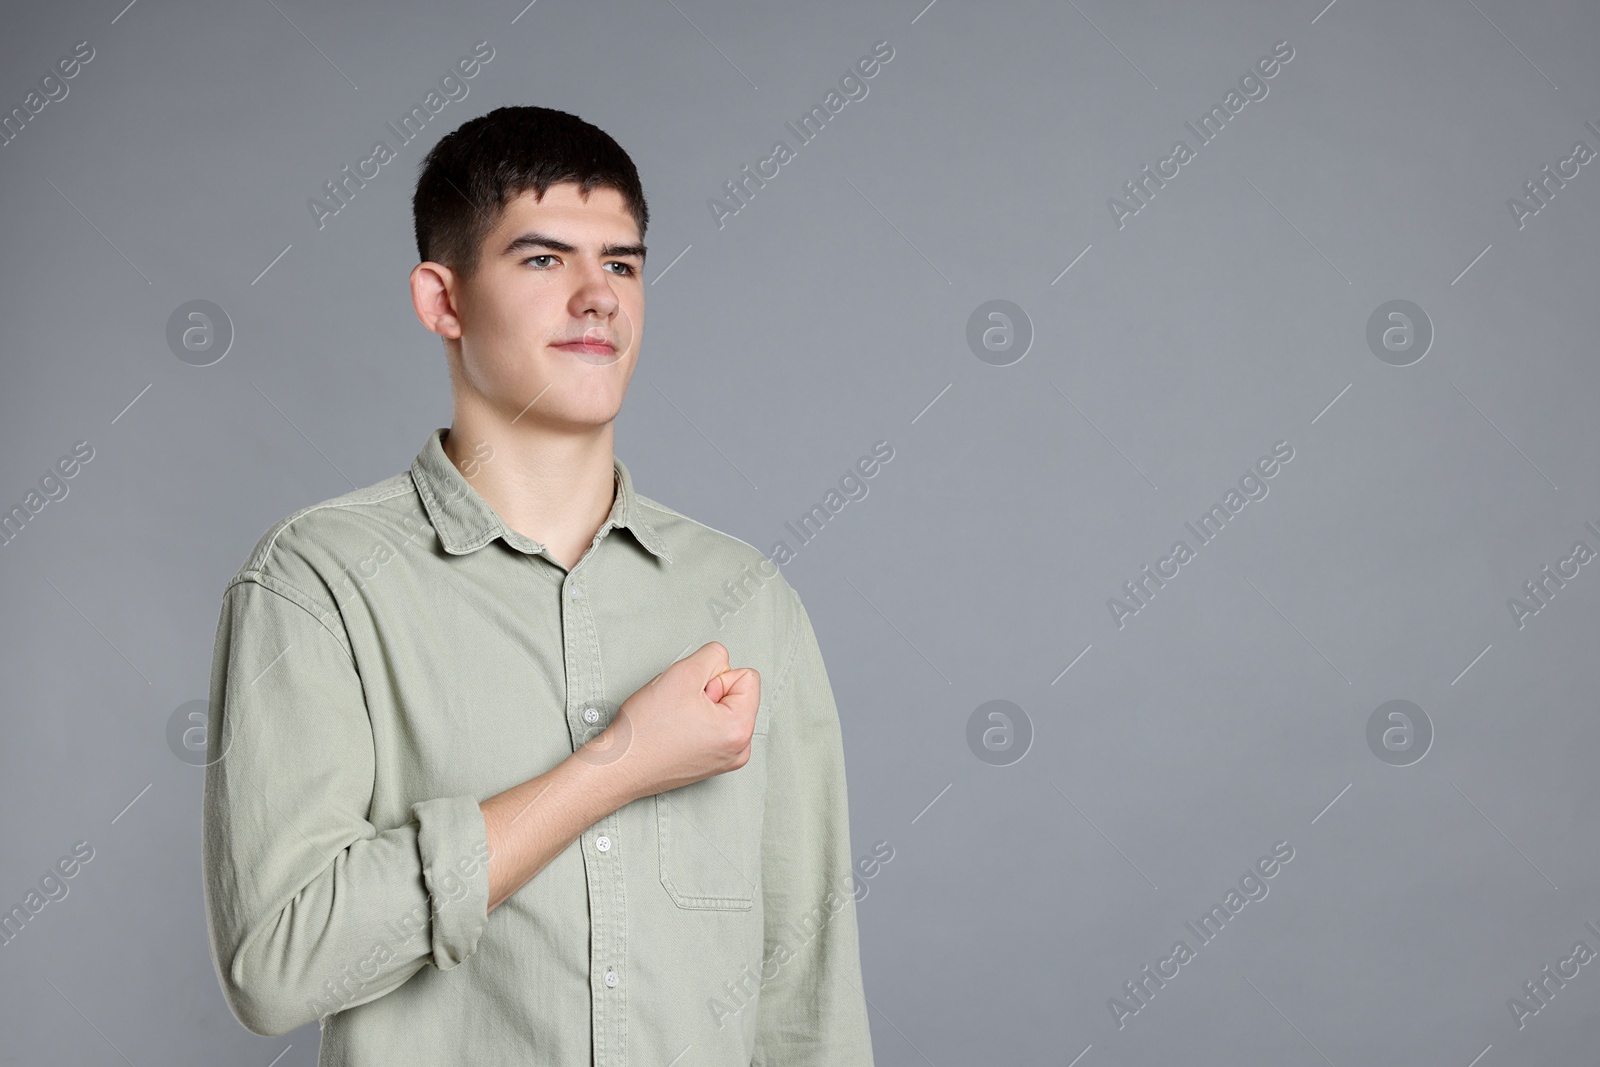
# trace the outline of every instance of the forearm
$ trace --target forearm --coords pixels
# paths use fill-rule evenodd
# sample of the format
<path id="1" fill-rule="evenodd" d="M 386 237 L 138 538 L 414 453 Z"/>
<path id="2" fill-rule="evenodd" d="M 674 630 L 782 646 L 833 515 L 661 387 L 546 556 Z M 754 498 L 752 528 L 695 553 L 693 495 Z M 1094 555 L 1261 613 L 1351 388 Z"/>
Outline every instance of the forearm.
<path id="1" fill-rule="evenodd" d="M 490 854 L 489 908 L 490 912 L 544 868 L 590 826 L 641 795 L 621 762 L 594 758 L 586 747 L 545 773 L 482 801 Z"/>

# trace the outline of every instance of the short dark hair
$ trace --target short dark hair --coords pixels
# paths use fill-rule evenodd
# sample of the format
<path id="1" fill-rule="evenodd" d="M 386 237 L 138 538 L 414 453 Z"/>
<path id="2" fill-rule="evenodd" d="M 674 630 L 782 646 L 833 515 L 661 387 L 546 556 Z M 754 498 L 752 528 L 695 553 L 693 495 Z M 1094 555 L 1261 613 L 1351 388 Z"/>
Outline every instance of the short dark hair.
<path id="1" fill-rule="evenodd" d="M 648 209 L 638 174 L 630 157 L 610 135 L 573 114 L 538 106 L 501 107 L 463 123 L 436 143 L 422 162 L 413 200 L 415 235 L 420 260 L 441 263 L 465 279 L 476 273 L 481 246 L 510 200 L 531 188 L 542 198 L 553 183 L 577 182 L 584 197 L 600 186 L 619 192 L 643 239 L 648 223 Z"/>

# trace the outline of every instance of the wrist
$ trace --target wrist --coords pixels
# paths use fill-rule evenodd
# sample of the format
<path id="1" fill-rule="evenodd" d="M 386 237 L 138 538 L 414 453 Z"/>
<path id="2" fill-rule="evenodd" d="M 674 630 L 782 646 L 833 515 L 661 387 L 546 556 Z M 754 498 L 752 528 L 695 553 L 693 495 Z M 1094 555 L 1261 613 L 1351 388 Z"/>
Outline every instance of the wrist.
<path id="1" fill-rule="evenodd" d="M 634 775 L 631 761 L 626 759 L 625 746 L 617 746 L 604 732 L 579 747 L 565 762 L 565 768 L 580 791 L 593 798 L 603 810 L 598 817 L 603 817 L 648 793 Z"/>

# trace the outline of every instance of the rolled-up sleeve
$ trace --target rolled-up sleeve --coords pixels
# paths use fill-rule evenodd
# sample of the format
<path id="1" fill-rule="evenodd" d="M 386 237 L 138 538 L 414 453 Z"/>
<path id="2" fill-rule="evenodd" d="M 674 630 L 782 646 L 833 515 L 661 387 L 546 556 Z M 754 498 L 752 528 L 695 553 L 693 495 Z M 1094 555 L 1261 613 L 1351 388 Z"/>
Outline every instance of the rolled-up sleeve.
<path id="1" fill-rule="evenodd" d="M 787 663 L 776 682 L 768 732 L 768 789 L 763 828 L 762 863 L 765 934 L 764 956 L 773 975 L 761 985 L 753 1067 L 873 1067 L 870 1030 L 861 975 L 842 735 L 836 704 L 811 622 L 800 598 L 791 588 L 792 637 Z"/>
<path id="2" fill-rule="evenodd" d="M 380 829 L 368 821 L 375 771 L 373 735 L 360 677 L 338 612 L 268 574 L 236 578 L 224 593 L 211 672 L 202 830 L 205 903 L 212 956 L 229 1007 L 244 1026 L 259 1034 L 276 1035 L 391 992 L 428 964 L 447 971 L 473 953 L 488 922 L 488 846 L 486 826 L 476 797 L 435 797 L 412 803 L 408 823 Z"/>

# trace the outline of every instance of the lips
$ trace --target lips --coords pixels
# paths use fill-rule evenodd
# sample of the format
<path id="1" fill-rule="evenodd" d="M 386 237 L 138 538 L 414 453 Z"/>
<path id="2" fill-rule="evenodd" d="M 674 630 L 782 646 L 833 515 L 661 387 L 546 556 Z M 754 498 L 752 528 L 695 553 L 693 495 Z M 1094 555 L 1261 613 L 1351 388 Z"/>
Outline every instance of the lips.
<path id="1" fill-rule="evenodd" d="M 615 354 L 614 342 L 605 329 L 597 325 L 590 325 L 579 335 L 560 342 L 554 343 L 553 347 L 593 355 L 606 356 Z"/>
<path id="2" fill-rule="evenodd" d="M 569 353 L 588 363 L 595 365 L 609 365 L 618 361 L 619 355 L 612 343 L 597 332 L 592 335 L 550 345 L 555 349 Z"/>

